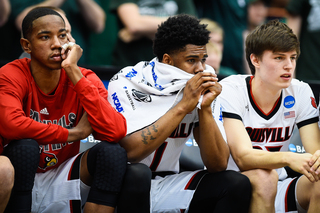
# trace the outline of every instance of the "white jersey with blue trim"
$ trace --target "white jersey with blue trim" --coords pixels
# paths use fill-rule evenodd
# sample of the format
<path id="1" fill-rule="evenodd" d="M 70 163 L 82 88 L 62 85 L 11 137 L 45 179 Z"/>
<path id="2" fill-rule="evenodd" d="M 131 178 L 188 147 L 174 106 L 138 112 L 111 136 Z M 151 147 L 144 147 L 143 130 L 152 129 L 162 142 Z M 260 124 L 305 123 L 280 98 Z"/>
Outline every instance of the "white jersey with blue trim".
<path id="1" fill-rule="evenodd" d="M 220 96 L 222 104 L 223 117 L 234 118 L 242 121 L 251 139 L 253 148 L 269 151 L 288 151 L 289 142 L 295 125 L 299 128 L 309 124 L 318 122 L 319 117 L 315 99 L 312 91 L 309 85 L 296 79 L 293 79 L 289 87 L 282 90 L 280 97 L 271 111 L 267 114 L 264 113 L 255 102 L 251 92 L 251 81 L 254 76 L 246 75 L 235 75 L 225 78 L 220 82 L 223 88 Z M 231 158 L 229 162 L 228 169 L 239 170 Z"/>

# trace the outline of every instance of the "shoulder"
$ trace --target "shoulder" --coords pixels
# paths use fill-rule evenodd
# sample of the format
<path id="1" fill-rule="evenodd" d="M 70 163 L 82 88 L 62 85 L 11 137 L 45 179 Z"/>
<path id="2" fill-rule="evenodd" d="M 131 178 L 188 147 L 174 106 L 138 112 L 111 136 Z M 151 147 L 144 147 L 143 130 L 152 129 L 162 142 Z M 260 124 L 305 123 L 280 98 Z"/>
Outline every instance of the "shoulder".
<path id="1" fill-rule="evenodd" d="M 309 84 L 305 82 L 301 81 L 297 79 L 292 79 L 290 86 L 289 85 L 288 90 L 292 90 L 295 93 L 303 92 L 307 90 L 311 90 L 311 88 Z"/>
<path id="2" fill-rule="evenodd" d="M 1 78 L 5 77 L 6 78 L 15 79 L 24 78 L 24 80 L 25 80 L 27 76 L 27 79 L 32 76 L 30 70 L 30 59 L 25 58 L 21 59 L 18 59 L 8 63 L 2 67 L 0 69 L 0 74 Z"/>
<path id="3" fill-rule="evenodd" d="M 222 86 L 222 91 L 228 89 L 234 89 L 238 90 L 240 88 L 246 88 L 246 79 L 251 77 L 249 76 L 251 75 L 232 75 L 223 79 L 219 82 Z"/>

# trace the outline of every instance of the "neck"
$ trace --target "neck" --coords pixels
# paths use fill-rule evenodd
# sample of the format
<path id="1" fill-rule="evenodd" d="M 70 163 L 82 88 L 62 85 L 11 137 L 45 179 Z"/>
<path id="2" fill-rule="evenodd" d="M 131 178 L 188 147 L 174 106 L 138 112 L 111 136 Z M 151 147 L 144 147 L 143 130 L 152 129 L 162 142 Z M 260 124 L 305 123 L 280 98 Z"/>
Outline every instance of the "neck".
<path id="1" fill-rule="evenodd" d="M 281 90 L 277 89 L 270 89 L 273 88 L 267 85 L 263 82 L 255 77 L 252 79 L 251 86 L 251 92 L 256 103 L 260 108 L 261 110 L 267 114 L 271 111 L 279 98 L 281 94 Z"/>
<path id="2" fill-rule="evenodd" d="M 35 69 L 31 69 L 32 74 L 35 81 L 41 91 L 46 94 L 50 93 L 51 91 L 55 89 L 59 81 L 61 72 L 61 69 L 53 70 L 47 70 Z"/>

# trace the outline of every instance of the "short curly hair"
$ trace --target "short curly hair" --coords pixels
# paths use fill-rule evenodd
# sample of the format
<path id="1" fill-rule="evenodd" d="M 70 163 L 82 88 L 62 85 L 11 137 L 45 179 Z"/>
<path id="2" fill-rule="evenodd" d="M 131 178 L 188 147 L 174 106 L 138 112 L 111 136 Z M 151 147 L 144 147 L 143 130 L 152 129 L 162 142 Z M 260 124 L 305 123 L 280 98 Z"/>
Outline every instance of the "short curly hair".
<path id="1" fill-rule="evenodd" d="M 158 27 L 153 44 L 153 51 L 158 60 L 162 61 L 163 56 L 165 53 L 170 54 L 185 50 L 186 45 L 190 44 L 202 46 L 207 44 L 209 40 L 209 36 L 210 32 L 206 29 L 207 25 L 203 24 L 200 24 L 200 20 L 190 15 L 184 14 L 181 14 L 170 17 Z"/>

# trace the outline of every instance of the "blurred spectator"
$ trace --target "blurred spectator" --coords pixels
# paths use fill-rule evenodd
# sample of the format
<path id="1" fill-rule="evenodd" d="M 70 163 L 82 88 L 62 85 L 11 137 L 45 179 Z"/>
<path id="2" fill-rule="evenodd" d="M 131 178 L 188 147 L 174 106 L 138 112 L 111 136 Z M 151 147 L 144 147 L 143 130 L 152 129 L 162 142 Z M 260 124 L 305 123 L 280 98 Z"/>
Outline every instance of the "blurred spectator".
<path id="1" fill-rule="evenodd" d="M 266 21 L 268 14 L 268 6 L 267 1 L 263 0 L 251 0 L 251 1 L 248 5 L 247 11 L 248 9 L 248 26 L 246 31 L 249 32 L 250 32 L 258 26 L 266 22 Z"/>
<path id="2" fill-rule="evenodd" d="M 218 23 L 207 18 L 202 18 L 201 20 L 201 24 L 206 24 L 207 28 L 210 32 L 210 39 L 206 46 L 208 56 L 206 60 L 206 64 L 210 65 L 215 69 L 216 73 L 223 77 L 234 74 L 238 73 L 229 67 L 221 66 L 221 63 L 224 46 L 223 47 L 224 36 L 224 32 L 222 28 Z"/>
<path id="3" fill-rule="evenodd" d="M 223 49 L 224 32 L 221 26 L 216 22 L 207 18 L 202 18 L 201 21 L 202 24 L 206 24 L 208 26 L 206 27 L 210 32 L 210 38 L 209 42 L 215 43 L 222 53 Z"/>
<path id="4" fill-rule="evenodd" d="M 103 31 L 105 26 L 106 16 L 105 12 L 100 6 L 100 0 L 22 0 L 10 0 L 12 9 L 11 15 L 6 27 L 0 29 L 0 38 L 6 41 L 6 44 L 1 44 L 0 49 L 12 50 L 8 53 L 0 53 L 0 59 L 3 60 L 10 61 L 19 57 L 21 53 L 21 48 L 18 41 L 20 40 L 21 23 L 25 15 L 32 9 L 39 6 L 59 7 L 64 11 L 69 20 L 73 30 L 73 36 L 83 50 L 83 55 L 79 61 L 79 65 L 87 64 L 89 37 L 91 33 L 99 33 Z"/>
<path id="5" fill-rule="evenodd" d="M 216 74 L 219 74 L 220 70 L 220 65 L 222 58 L 222 52 L 221 50 L 216 43 L 215 43 L 210 42 L 206 44 L 206 46 L 208 57 L 206 59 L 206 63 L 214 68 Z"/>
<path id="6" fill-rule="evenodd" d="M 301 53 L 297 61 L 296 72 L 296 78 L 300 80 L 308 81 L 313 80 L 320 80 L 320 70 L 319 72 L 320 62 L 319 58 L 320 56 L 320 5 L 319 1 L 315 0 L 290 0 L 286 8 L 289 14 L 287 18 L 287 22 L 288 26 L 292 28 L 294 32 L 298 35 L 300 42 Z"/>
<path id="7" fill-rule="evenodd" d="M 248 19 L 248 25 L 246 30 L 244 30 L 243 35 L 244 43 L 247 36 L 250 32 L 258 26 L 262 24 L 267 20 L 268 12 L 268 4 L 266 0 L 252 0 L 248 5 L 247 9 L 248 11 L 247 17 Z M 245 54 L 243 54 L 243 60 L 244 70 L 246 74 L 251 74 L 251 72 L 248 64 L 245 57 Z"/>
<path id="8" fill-rule="evenodd" d="M 7 21 L 11 11 L 11 6 L 9 0 L 0 0 L 0 27 L 4 25 Z"/>
<path id="9" fill-rule="evenodd" d="M 251 0 L 194 0 L 200 18 L 208 18 L 217 22 L 221 25 L 224 31 L 224 47 L 223 56 L 222 60 L 221 65 L 231 68 L 238 73 L 244 73 L 243 62 L 243 32 L 247 27 L 247 3 Z"/>
<path id="10" fill-rule="evenodd" d="M 114 49 L 112 64 L 118 66 L 122 67 L 135 64 L 141 61 L 148 61 L 155 57 L 152 48 L 152 40 L 159 24 L 164 21 L 170 16 L 182 13 L 188 14 L 196 16 L 196 11 L 192 0 L 118 0 L 110 0 L 110 10 L 117 15 L 118 19 L 119 32 L 117 42 Z"/>

